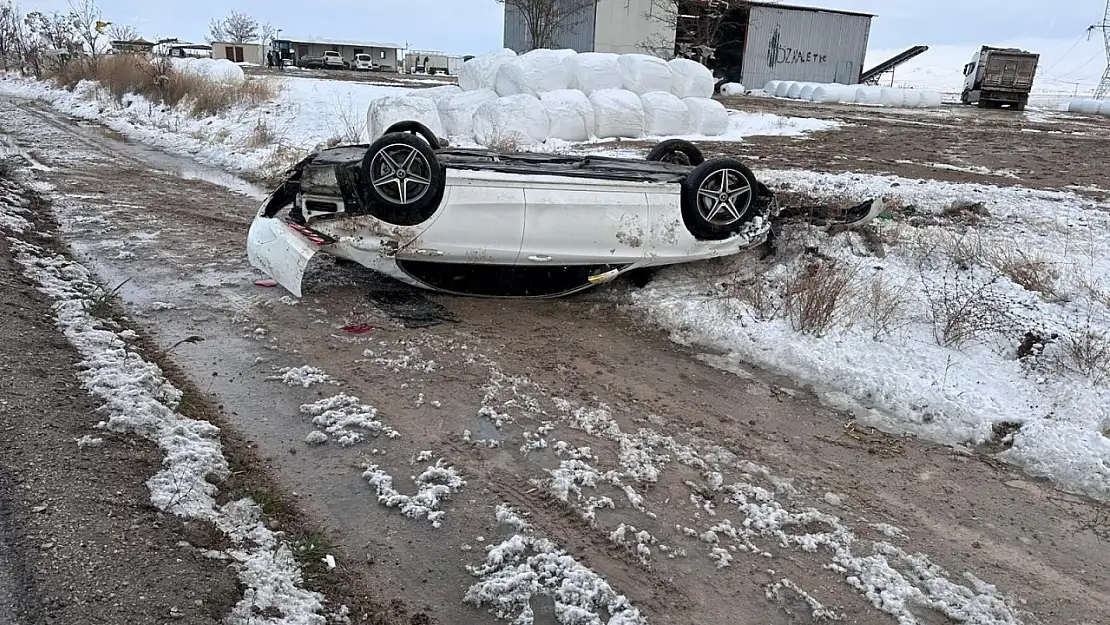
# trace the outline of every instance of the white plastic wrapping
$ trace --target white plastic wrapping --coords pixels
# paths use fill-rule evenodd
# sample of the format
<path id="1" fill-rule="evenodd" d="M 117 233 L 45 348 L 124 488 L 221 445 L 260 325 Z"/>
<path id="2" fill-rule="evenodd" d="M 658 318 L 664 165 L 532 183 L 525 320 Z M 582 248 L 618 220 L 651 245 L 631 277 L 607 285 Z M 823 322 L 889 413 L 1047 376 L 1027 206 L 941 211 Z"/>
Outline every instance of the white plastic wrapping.
<path id="1" fill-rule="evenodd" d="M 474 116 L 473 126 L 475 140 L 481 145 L 494 147 L 506 145 L 515 146 L 526 146 L 547 141 L 549 130 L 549 122 L 545 107 L 536 96 L 525 94 L 516 94 L 487 101 L 478 107 Z"/>
<path id="2" fill-rule="evenodd" d="M 782 81 L 776 86 L 776 90 L 774 94 L 776 97 L 783 98 L 789 97 L 789 92 L 795 83 L 794 81 Z"/>
<path id="3" fill-rule="evenodd" d="M 808 101 L 812 100 L 813 94 L 814 92 L 820 85 L 816 83 L 806 83 L 802 88 L 799 95 L 798 99 Z"/>
<path id="4" fill-rule="evenodd" d="M 939 107 L 943 105 L 942 95 L 940 92 L 932 91 L 922 91 L 922 98 L 921 107 Z"/>
<path id="5" fill-rule="evenodd" d="M 884 106 L 895 107 L 902 107 L 905 102 L 905 95 L 903 90 L 894 88 L 882 88 L 879 103 Z"/>
<path id="6" fill-rule="evenodd" d="M 844 98 L 846 87 L 838 84 L 824 84 L 815 87 L 810 96 L 810 100 L 817 103 L 836 103 L 842 101 Z"/>
<path id="7" fill-rule="evenodd" d="M 582 91 L 571 89 L 542 92 L 539 97 L 547 113 L 549 121 L 549 137 L 569 141 L 585 141 L 593 134 L 595 126 L 594 106 Z"/>
<path id="8" fill-rule="evenodd" d="M 622 88 L 637 95 L 657 91 L 670 92 L 672 81 L 672 73 L 670 65 L 660 58 L 643 54 L 621 54 L 618 60 L 622 77 Z"/>
<path id="9" fill-rule="evenodd" d="M 642 136 L 644 127 L 644 110 L 639 96 L 630 91 L 622 89 L 605 89 L 595 91 L 588 96 L 594 109 L 595 123 L 594 135 L 599 138 L 633 138 Z"/>
<path id="10" fill-rule="evenodd" d="M 921 91 L 914 89 L 907 89 L 902 91 L 904 97 L 903 106 L 910 108 L 917 108 L 922 106 L 922 95 Z"/>
<path id="11" fill-rule="evenodd" d="M 479 107 L 489 101 L 497 99 L 498 95 L 495 91 L 488 89 L 479 89 L 479 90 L 464 92 L 460 90 L 457 94 L 440 99 L 437 106 L 446 136 L 451 137 L 473 138 L 473 120 Z"/>
<path id="12" fill-rule="evenodd" d="M 423 124 L 438 137 L 444 136 L 444 130 L 435 100 L 407 95 L 401 96 L 385 96 L 375 99 L 369 105 L 367 115 L 367 128 L 371 141 L 379 138 L 390 125 L 400 121 L 416 121 Z"/>
<path id="13" fill-rule="evenodd" d="M 721 95 L 728 96 L 733 96 L 742 95 L 747 91 L 742 83 L 730 82 L 722 85 L 720 91 Z"/>
<path id="14" fill-rule="evenodd" d="M 644 112 L 644 131 L 645 135 L 662 136 L 676 136 L 691 134 L 691 125 L 688 107 L 680 98 L 671 93 L 665 92 L 650 92 L 643 94 L 640 98 Z"/>
<path id="15" fill-rule="evenodd" d="M 202 77 L 221 82 L 241 82 L 246 79 L 242 68 L 228 59 L 192 58 L 183 59 L 173 58 L 171 62 L 175 70 L 183 74 L 189 74 Z"/>
<path id="16" fill-rule="evenodd" d="M 764 86 L 764 90 L 766 94 L 773 96 L 776 92 L 778 85 L 783 81 L 775 80 L 771 80 Z"/>
<path id="17" fill-rule="evenodd" d="M 668 61 L 671 71 L 671 81 L 670 92 L 679 98 L 696 97 L 710 98 L 713 94 L 715 81 L 711 71 L 705 66 L 693 60 L 681 58 L 677 58 Z"/>
<path id="18" fill-rule="evenodd" d="M 786 95 L 789 99 L 800 99 L 802 93 L 806 86 L 810 85 L 813 83 L 804 82 L 792 82 Z"/>
<path id="19" fill-rule="evenodd" d="M 1098 115 L 1110 116 L 1110 101 L 1101 101 L 1098 111 Z"/>
<path id="20" fill-rule="evenodd" d="M 449 84 L 434 87 L 414 89 L 410 92 L 412 96 L 431 99 L 438 103 L 447 98 L 463 93 L 463 91 L 457 84 Z"/>
<path id="21" fill-rule="evenodd" d="M 568 69 L 570 77 L 569 88 L 577 89 L 588 95 L 598 90 L 605 89 L 620 89 L 623 85 L 623 78 L 620 67 L 619 59 L 620 55 L 613 53 L 604 53 L 590 52 L 570 56 L 564 59 L 564 63 Z"/>
<path id="22" fill-rule="evenodd" d="M 460 66 L 458 74 L 458 85 L 465 91 L 471 91 L 479 89 L 494 89 L 498 71 L 501 65 L 517 56 L 515 52 L 506 48 L 479 55 L 465 62 Z"/>
<path id="23" fill-rule="evenodd" d="M 543 92 L 569 88 L 570 72 L 564 60 L 577 54 L 572 50 L 536 49 L 501 64 L 496 75 L 494 88 L 500 96 L 522 94 L 538 95 Z"/>
<path id="24" fill-rule="evenodd" d="M 728 113 L 723 104 L 716 100 L 709 98 L 687 98 L 683 100 L 687 108 L 691 124 L 691 133 L 700 135 L 713 136 L 721 135 L 728 131 L 729 119 Z"/>
<path id="25" fill-rule="evenodd" d="M 876 86 L 864 86 L 858 88 L 855 93 L 855 102 L 865 104 L 881 104 L 881 98 L 884 88 Z"/>
<path id="26" fill-rule="evenodd" d="M 1102 102 L 1098 100 L 1088 99 L 1083 99 L 1081 100 L 1073 100 L 1069 105 L 1069 111 L 1084 114 L 1094 115 L 1099 113 L 1101 108 Z"/>

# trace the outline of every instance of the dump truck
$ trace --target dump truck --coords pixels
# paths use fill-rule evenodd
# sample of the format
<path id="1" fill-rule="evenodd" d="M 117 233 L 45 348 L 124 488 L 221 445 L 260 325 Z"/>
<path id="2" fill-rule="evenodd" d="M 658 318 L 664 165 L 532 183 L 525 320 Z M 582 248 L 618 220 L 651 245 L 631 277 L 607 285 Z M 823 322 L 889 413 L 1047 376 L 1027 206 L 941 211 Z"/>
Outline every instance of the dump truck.
<path id="1" fill-rule="evenodd" d="M 1025 108 L 1031 91 L 1040 55 L 1015 48 L 999 48 L 984 45 L 964 68 L 965 79 L 961 99 L 964 104 L 975 104 L 982 108 L 998 108 L 1008 106 L 1019 112 Z"/>

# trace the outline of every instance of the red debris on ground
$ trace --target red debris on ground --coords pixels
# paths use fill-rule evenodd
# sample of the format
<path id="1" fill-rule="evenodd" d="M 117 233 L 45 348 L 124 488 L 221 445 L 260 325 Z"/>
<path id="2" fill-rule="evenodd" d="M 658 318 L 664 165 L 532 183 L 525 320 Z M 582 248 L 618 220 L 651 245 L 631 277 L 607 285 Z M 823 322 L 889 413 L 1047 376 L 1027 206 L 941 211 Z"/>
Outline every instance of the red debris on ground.
<path id="1" fill-rule="evenodd" d="M 363 334 L 368 333 L 374 330 L 376 327 L 368 324 L 353 324 L 349 325 L 343 326 L 343 331 L 353 334 Z"/>
<path id="2" fill-rule="evenodd" d="M 254 282 L 255 285 L 263 287 L 273 287 L 277 286 L 277 281 L 270 279 L 259 279 Z"/>

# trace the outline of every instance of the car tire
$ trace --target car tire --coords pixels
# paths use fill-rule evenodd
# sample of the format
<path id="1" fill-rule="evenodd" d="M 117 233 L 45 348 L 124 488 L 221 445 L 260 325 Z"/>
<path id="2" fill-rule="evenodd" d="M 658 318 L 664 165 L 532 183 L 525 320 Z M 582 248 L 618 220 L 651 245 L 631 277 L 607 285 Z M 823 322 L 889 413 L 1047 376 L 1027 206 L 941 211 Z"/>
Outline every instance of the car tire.
<path id="1" fill-rule="evenodd" d="M 387 128 L 383 135 L 393 133 L 412 133 L 420 136 L 426 140 L 433 150 L 437 150 L 441 148 L 441 144 L 439 140 L 431 130 L 425 125 L 417 121 L 411 120 L 394 123 Z"/>
<path id="2" fill-rule="evenodd" d="M 681 185 L 681 211 L 684 223 L 692 235 L 701 240 L 719 240 L 726 239 L 736 234 L 759 214 L 760 196 L 763 187 L 748 168 L 739 160 L 731 158 L 713 158 L 692 169 Z"/>
<path id="3" fill-rule="evenodd" d="M 698 166 L 705 162 L 704 155 L 697 146 L 688 141 L 680 139 L 669 139 L 659 143 L 652 148 L 647 155 L 645 160 L 652 161 L 667 162 L 693 166 Z"/>
<path id="4" fill-rule="evenodd" d="M 435 213 L 444 194 L 446 172 L 444 167 L 440 164 L 432 147 L 422 139 L 406 132 L 394 132 L 385 134 L 371 144 L 363 158 L 362 171 L 369 200 L 367 212 L 381 221 L 398 226 L 411 226 L 425 222 Z"/>

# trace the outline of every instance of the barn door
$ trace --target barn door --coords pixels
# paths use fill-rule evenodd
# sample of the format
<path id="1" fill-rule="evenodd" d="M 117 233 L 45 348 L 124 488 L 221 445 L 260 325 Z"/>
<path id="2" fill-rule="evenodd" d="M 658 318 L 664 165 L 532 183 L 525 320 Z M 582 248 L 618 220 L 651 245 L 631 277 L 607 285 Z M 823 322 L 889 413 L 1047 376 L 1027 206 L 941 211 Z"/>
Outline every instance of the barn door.
<path id="1" fill-rule="evenodd" d="M 853 84 L 858 82 L 859 74 L 854 63 L 850 61 L 841 61 L 838 64 L 834 80 L 834 82 L 845 84 Z"/>

